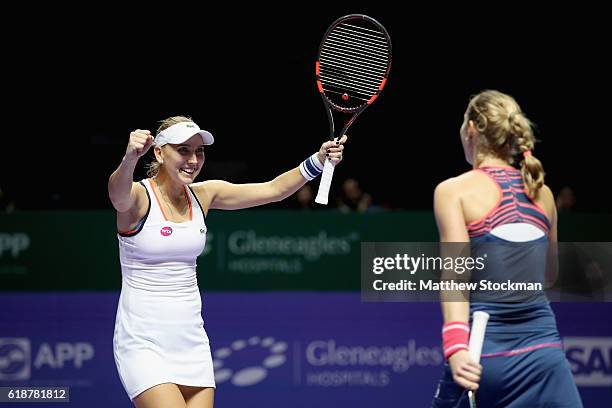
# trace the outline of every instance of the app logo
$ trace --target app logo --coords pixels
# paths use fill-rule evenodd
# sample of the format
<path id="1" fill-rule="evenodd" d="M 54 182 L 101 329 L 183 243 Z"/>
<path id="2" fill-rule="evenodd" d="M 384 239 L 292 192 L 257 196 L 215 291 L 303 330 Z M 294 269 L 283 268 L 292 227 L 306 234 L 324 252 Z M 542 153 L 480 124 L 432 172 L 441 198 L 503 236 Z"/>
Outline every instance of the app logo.
<path id="1" fill-rule="evenodd" d="M 31 347 L 29 339 L 25 338 L 0 338 L 0 380 L 26 380 L 30 378 L 31 370 Z"/>

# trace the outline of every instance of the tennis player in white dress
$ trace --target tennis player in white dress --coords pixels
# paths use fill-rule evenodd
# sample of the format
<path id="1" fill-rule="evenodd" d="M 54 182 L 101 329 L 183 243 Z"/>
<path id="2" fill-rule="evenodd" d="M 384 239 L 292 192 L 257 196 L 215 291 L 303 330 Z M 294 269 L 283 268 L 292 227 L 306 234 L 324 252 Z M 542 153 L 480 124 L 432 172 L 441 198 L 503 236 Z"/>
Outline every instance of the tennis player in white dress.
<path id="1" fill-rule="evenodd" d="M 209 209 L 236 209 L 252 207 L 286 199 L 307 182 L 320 175 L 326 159 L 337 165 L 341 160 L 346 136 L 339 140 L 324 142 L 319 150 L 296 167 L 265 183 L 234 184 L 219 180 L 193 183 L 204 163 L 204 146 L 214 143 L 213 135 L 199 128 L 189 117 L 177 116 L 163 120 L 155 138 L 146 130 L 135 130 L 131 134 L 124 158 L 109 180 L 109 195 L 116 211 L 122 279 L 122 288 L 117 313 L 113 343 L 115 360 L 121 381 L 130 398 L 138 408 L 172 407 L 213 408 L 215 382 L 210 345 L 201 314 L 201 300 L 196 277 L 196 259 L 204 249 L 207 231 L 205 217 Z M 139 158 L 147 152 L 154 145 L 155 160 L 149 166 L 150 178 L 133 183 L 133 173 Z"/>

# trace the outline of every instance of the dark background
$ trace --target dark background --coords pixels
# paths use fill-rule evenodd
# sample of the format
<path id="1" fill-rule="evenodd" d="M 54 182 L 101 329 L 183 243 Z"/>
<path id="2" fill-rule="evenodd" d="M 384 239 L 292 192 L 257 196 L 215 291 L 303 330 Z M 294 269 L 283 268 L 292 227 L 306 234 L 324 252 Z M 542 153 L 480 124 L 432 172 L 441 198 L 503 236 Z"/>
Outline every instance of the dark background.
<path id="1" fill-rule="evenodd" d="M 379 205 L 400 209 L 430 209 L 435 184 L 469 169 L 463 158 L 458 132 L 469 96 L 486 88 L 498 89 L 514 96 L 528 116 L 538 125 L 535 156 L 542 160 L 553 192 L 568 184 L 576 191 L 578 211 L 610 212 L 607 175 L 610 104 L 610 29 L 600 9 L 559 8 L 537 11 L 526 4 L 512 3 L 499 10 L 472 2 L 461 7 L 432 3 L 429 7 L 405 5 L 402 11 L 394 8 L 280 3 L 276 6 L 248 6 L 226 2 L 226 10 L 210 10 L 177 4 L 131 10 L 91 5 L 86 9 L 37 9 L 37 15 L 5 12 L 5 19 L 15 19 L 12 29 L 4 27 L 3 100 L 2 168 L 0 186 L 19 209 L 111 209 L 105 188 L 108 177 L 121 160 L 130 131 L 137 128 L 156 130 L 158 121 L 170 115 L 186 114 L 215 135 L 216 143 L 206 150 L 207 162 L 199 179 L 220 178 L 235 182 L 265 181 L 293 167 L 317 149 L 328 132 L 327 119 L 314 82 L 314 63 L 319 42 L 326 28 L 336 17 L 353 12 L 369 14 L 385 25 L 393 39 L 393 64 L 389 81 L 379 100 L 361 116 L 351 129 L 344 162 L 337 170 L 331 194 L 337 194 L 342 179 L 356 177 Z M 142 164 L 134 178 L 145 177 Z M 275 207 L 291 206 L 291 199 Z"/>

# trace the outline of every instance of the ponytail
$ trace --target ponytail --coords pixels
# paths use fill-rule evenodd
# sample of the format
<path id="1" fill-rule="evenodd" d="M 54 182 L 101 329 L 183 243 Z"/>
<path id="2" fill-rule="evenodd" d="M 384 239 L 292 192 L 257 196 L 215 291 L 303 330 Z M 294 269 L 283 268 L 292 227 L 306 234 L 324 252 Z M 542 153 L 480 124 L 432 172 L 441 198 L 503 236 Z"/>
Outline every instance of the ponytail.
<path id="1" fill-rule="evenodd" d="M 544 178 L 545 174 L 542 164 L 539 159 L 533 156 L 532 151 L 535 140 L 532 129 L 533 126 L 530 120 L 524 116 L 521 111 L 509 113 L 508 120 L 510 127 L 510 132 L 514 135 L 516 144 L 518 146 L 518 150 L 522 153 L 523 159 L 520 163 L 521 170 L 521 174 L 529 196 L 534 198 L 537 197 L 539 190 L 544 184 Z"/>

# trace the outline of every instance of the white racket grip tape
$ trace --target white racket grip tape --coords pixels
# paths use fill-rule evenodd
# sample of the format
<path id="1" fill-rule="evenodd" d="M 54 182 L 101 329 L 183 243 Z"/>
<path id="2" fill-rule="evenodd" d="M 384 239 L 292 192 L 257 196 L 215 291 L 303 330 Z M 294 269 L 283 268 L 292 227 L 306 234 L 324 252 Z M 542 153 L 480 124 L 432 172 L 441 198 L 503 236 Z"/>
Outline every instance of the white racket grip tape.
<path id="1" fill-rule="evenodd" d="M 328 159 L 326 158 L 317 195 L 314 201 L 319 204 L 326 205 L 328 204 L 328 200 L 329 192 L 335 168 L 335 165 Z"/>
<path id="2" fill-rule="evenodd" d="M 470 333 L 469 346 L 469 353 L 473 360 L 477 363 L 479 363 L 481 355 L 487 323 L 488 323 L 489 315 L 488 313 L 481 311 L 477 311 L 473 313 L 473 320 L 471 329 Z"/>

